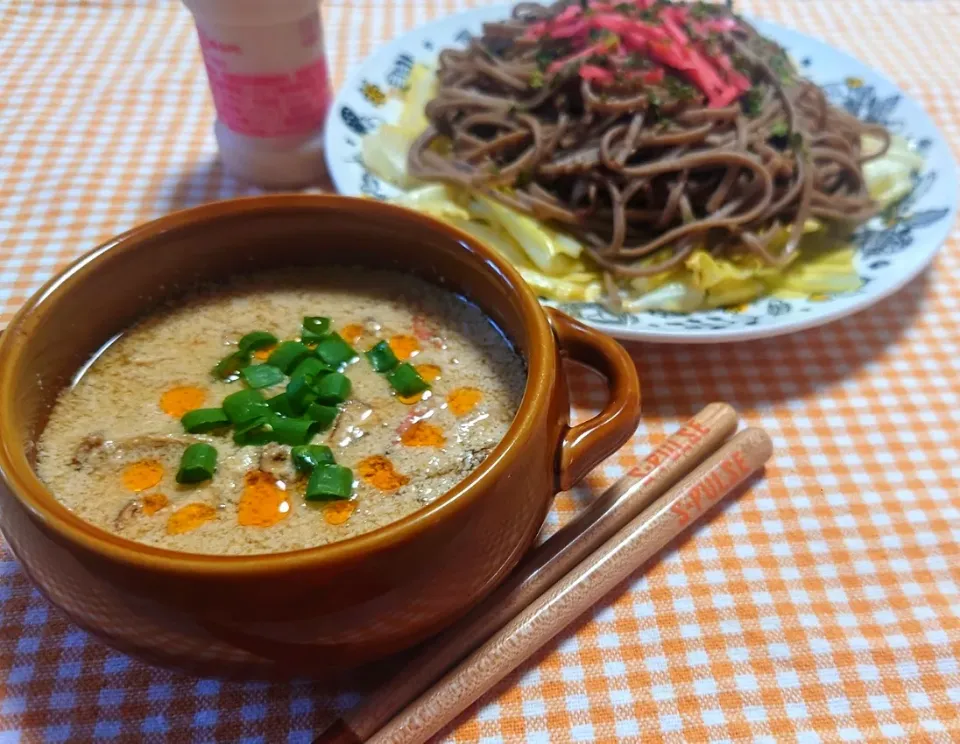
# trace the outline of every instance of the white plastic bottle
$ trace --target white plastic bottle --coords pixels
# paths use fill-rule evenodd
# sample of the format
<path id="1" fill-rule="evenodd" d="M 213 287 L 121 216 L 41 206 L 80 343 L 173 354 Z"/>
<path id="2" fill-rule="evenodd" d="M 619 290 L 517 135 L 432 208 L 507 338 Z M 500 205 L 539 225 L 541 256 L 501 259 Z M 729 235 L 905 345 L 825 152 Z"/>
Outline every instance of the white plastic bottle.
<path id="1" fill-rule="evenodd" d="M 295 188 L 319 182 L 323 176 L 322 130 L 331 95 L 325 56 L 318 0 L 183 0 L 193 14 L 217 114 L 215 133 L 225 170 L 243 180 L 268 188 Z"/>

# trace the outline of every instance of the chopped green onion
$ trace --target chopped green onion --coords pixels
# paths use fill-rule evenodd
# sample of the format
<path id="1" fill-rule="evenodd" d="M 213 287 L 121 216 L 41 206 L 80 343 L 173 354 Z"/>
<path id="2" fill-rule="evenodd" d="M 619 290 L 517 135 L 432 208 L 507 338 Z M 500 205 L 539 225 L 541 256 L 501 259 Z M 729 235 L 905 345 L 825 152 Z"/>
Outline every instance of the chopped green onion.
<path id="1" fill-rule="evenodd" d="M 308 357 L 302 361 L 295 367 L 291 373 L 290 377 L 301 377 L 313 379 L 322 374 L 333 371 L 331 367 L 315 357 Z"/>
<path id="2" fill-rule="evenodd" d="M 247 389 L 234 392 L 223 400 L 222 407 L 228 418 L 236 425 L 238 429 L 254 420 L 266 417 L 270 411 L 261 393 L 256 390 Z"/>
<path id="3" fill-rule="evenodd" d="M 254 331 L 243 336 L 238 343 L 238 347 L 241 352 L 248 353 L 275 345 L 278 341 L 277 337 L 270 333 L 265 331 Z"/>
<path id="4" fill-rule="evenodd" d="M 324 431 L 330 427 L 336 419 L 339 413 L 339 408 L 318 403 L 313 403 L 307 409 L 305 415 L 318 423 L 319 427 L 318 431 Z"/>
<path id="5" fill-rule="evenodd" d="M 267 361 L 267 363 L 276 367 L 285 373 L 288 373 L 296 367 L 300 362 L 311 354 L 311 351 L 302 343 L 294 341 L 284 341 L 273 351 Z"/>
<path id="6" fill-rule="evenodd" d="M 269 423 L 272 428 L 272 440 L 281 444 L 294 445 L 304 445 L 310 441 L 319 428 L 317 422 L 308 418 L 289 418 L 277 415 L 273 415 L 270 419 Z"/>
<path id="7" fill-rule="evenodd" d="M 330 325 L 330 318 L 321 316 L 305 316 L 302 323 L 301 340 L 305 343 L 315 343 L 320 341 L 328 332 Z"/>
<path id="8" fill-rule="evenodd" d="M 785 137 L 789 132 L 788 124 L 784 121 L 780 121 L 772 126 L 769 131 L 771 137 L 778 138 Z"/>
<path id="9" fill-rule="evenodd" d="M 211 371 L 213 376 L 218 379 L 227 382 L 238 380 L 240 371 L 250 363 L 250 356 L 248 352 L 237 351 L 223 358 Z"/>
<path id="10" fill-rule="evenodd" d="M 339 334 L 334 332 L 324 337 L 319 343 L 316 349 L 316 354 L 325 362 L 335 367 L 351 360 L 356 356 L 356 352 Z"/>
<path id="11" fill-rule="evenodd" d="M 307 444 L 314 435 L 321 427 L 319 423 L 312 419 L 293 416 L 285 416 L 275 413 L 256 419 L 236 429 L 233 439 L 239 445 L 261 445 L 271 442 L 292 445 L 300 445 Z"/>
<path id="12" fill-rule="evenodd" d="M 252 421 L 242 427 L 235 430 L 233 437 L 233 441 L 237 444 L 243 446 L 261 446 L 274 441 L 274 433 L 271 420 L 266 417 L 262 417 Z"/>
<path id="13" fill-rule="evenodd" d="M 755 118 L 760 115 L 764 98 L 764 91 L 758 86 L 754 86 L 743 95 L 741 99 L 744 110 L 748 117 Z"/>
<path id="14" fill-rule="evenodd" d="M 266 426 L 269 420 L 270 414 L 269 410 L 266 414 L 252 418 L 247 421 L 235 424 L 235 434 L 234 439 L 236 440 L 238 436 L 240 437 L 254 430 Z"/>
<path id="15" fill-rule="evenodd" d="M 352 387 L 350 380 L 344 374 L 337 372 L 333 372 L 322 377 L 314 384 L 313 389 L 317 396 L 317 400 L 321 403 L 326 404 L 335 404 L 343 402 L 349 397 Z"/>
<path id="16" fill-rule="evenodd" d="M 427 390 L 430 386 L 423 379 L 413 366 L 408 363 L 402 363 L 386 376 L 392 387 L 402 396 L 410 396 Z"/>
<path id="17" fill-rule="evenodd" d="M 287 385 L 286 390 L 287 399 L 291 408 L 296 411 L 302 411 L 317 399 L 317 395 L 313 388 L 313 378 L 302 376 L 294 376 Z"/>
<path id="18" fill-rule="evenodd" d="M 194 443 L 187 447 L 181 458 L 180 466 L 176 476 L 176 482 L 183 484 L 191 484 L 211 479 L 216 470 L 217 450 L 211 445 L 204 443 Z"/>
<path id="19" fill-rule="evenodd" d="M 285 416 L 294 417 L 298 415 L 289 400 L 287 393 L 282 393 L 265 401 L 272 412 Z"/>
<path id="20" fill-rule="evenodd" d="M 313 471 L 316 466 L 323 464 L 336 464 L 331 449 L 325 445 L 300 445 L 292 448 L 291 453 L 293 463 L 296 470 L 302 473 L 308 473 Z"/>
<path id="21" fill-rule="evenodd" d="M 392 349 L 386 341 L 381 341 L 364 353 L 365 355 L 376 372 L 388 372 L 398 365 L 398 360 Z"/>
<path id="22" fill-rule="evenodd" d="M 227 416 L 222 408 L 208 408 L 204 409 L 196 409 L 188 412 L 181 417 L 181 422 L 185 430 L 189 433 L 204 433 L 230 425 L 231 421 Z"/>
<path id="23" fill-rule="evenodd" d="M 240 373 L 242 378 L 250 388 L 257 389 L 274 386 L 285 380 L 285 376 L 281 370 L 270 364 L 260 364 L 246 367 Z"/>
<path id="24" fill-rule="evenodd" d="M 307 485 L 305 495 L 306 501 L 318 501 L 341 500 L 349 499 L 352 491 L 353 473 L 349 468 L 334 464 L 318 464 L 313 470 Z"/>

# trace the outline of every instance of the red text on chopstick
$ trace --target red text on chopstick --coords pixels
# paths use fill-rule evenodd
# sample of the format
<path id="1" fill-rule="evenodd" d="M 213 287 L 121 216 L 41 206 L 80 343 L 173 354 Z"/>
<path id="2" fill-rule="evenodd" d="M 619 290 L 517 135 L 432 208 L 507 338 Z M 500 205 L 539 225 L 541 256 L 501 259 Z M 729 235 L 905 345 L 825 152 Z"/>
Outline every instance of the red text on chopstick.
<path id="1" fill-rule="evenodd" d="M 643 462 L 631 469 L 630 474 L 635 477 L 643 477 L 648 475 L 661 465 L 679 459 L 690 452 L 704 437 L 710 433 L 711 429 L 695 421 L 690 421 L 654 450 Z"/>
<path id="2" fill-rule="evenodd" d="M 750 473 L 750 469 L 741 451 L 733 451 L 730 456 L 721 461 L 706 474 L 687 492 L 686 497 L 672 506 L 671 510 L 679 519 L 680 524 L 684 525 L 693 518 L 698 516 L 733 487 L 737 483 Z"/>

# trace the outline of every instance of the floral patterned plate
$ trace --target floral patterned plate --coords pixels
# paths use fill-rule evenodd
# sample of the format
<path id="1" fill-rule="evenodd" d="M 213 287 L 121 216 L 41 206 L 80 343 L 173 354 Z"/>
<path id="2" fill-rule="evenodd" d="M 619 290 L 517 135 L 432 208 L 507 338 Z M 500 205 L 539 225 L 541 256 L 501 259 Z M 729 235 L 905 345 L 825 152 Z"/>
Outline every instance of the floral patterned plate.
<path id="1" fill-rule="evenodd" d="M 948 145 L 922 108 L 883 76 L 848 55 L 810 37 L 769 22 L 757 21 L 758 30 L 779 42 L 802 66 L 804 75 L 823 86 L 831 100 L 865 121 L 878 122 L 906 137 L 926 158 L 925 168 L 915 175 L 915 189 L 897 208 L 861 227 L 854 236 L 858 251 L 856 263 L 863 285 L 855 291 L 803 300 L 759 299 L 733 310 L 721 309 L 682 314 L 651 312 L 613 314 L 597 303 L 554 303 L 569 314 L 620 339 L 672 343 L 715 343 L 769 337 L 818 326 L 867 308 L 902 288 L 928 265 L 952 228 L 957 208 L 957 176 Z M 507 17 L 511 6 L 496 6 L 472 10 L 424 25 L 381 47 L 353 72 L 332 105 L 326 129 L 326 156 L 331 179 L 340 193 L 385 199 L 400 192 L 367 171 L 360 158 L 361 138 L 394 115 L 384 93 L 404 86 L 415 62 L 433 63 L 442 48 L 464 45 L 486 22 Z"/>

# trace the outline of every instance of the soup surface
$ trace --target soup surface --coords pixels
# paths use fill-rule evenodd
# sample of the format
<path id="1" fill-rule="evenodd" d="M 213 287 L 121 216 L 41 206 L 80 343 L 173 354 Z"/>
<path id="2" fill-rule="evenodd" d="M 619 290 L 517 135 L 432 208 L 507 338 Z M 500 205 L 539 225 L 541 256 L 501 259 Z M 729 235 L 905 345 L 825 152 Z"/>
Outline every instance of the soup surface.
<path id="1" fill-rule="evenodd" d="M 367 532 L 402 518 L 436 499 L 477 467 L 507 432 L 519 405 L 527 378 L 523 362 L 480 310 L 447 291 L 402 273 L 328 268 L 316 274 L 281 272 L 200 289 L 133 327 L 105 349 L 58 400 L 39 442 L 37 471 L 58 499 L 83 519 L 129 539 L 178 551 L 235 555 L 280 552 L 316 546 Z M 288 398 L 296 370 L 279 371 L 283 364 L 269 335 L 280 343 L 299 340 L 309 323 L 330 318 L 323 339 L 336 333 L 357 352 L 351 360 L 331 366 L 350 381 L 345 384 L 328 370 L 306 378 L 313 400 L 326 377 L 325 409 L 335 418 L 310 423 L 304 409 L 282 412 L 312 426 L 307 440 L 268 441 L 275 426 L 268 423 L 244 435 L 238 413 L 223 399 L 239 391 L 272 405 Z M 336 465 L 310 467 L 310 457 L 291 456 L 293 442 L 328 446 Z M 215 473 L 206 478 L 210 449 L 198 470 L 189 468 L 183 453 L 199 441 L 215 448 Z M 323 468 L 348 482 L 345 493 L 313 479 Z M 209 427 L 198 423 L 191 434 L 182 415 L 209 409 Z M 254 331 L 263 331 L 257 348 L 238 353 L 238 341 Z M 320 347 L 308 342 L 309 358 L 319 358 Z M 226 411 L 235 413 L 233 423 L 216 422 Z M 220 380 L 211 370 L 225 358 L 235 362 L 219 368 Z M 382 341 L 379 357 L 364 353 Z M 250 387 L 274 380 L 254 393 Z M 240 379 L 229 378 L 244 365 Z"/>

